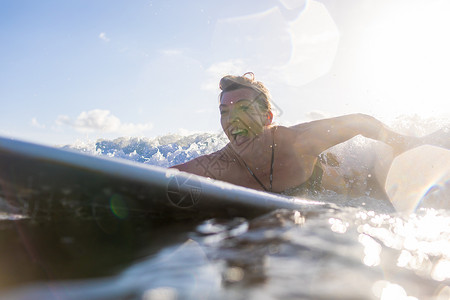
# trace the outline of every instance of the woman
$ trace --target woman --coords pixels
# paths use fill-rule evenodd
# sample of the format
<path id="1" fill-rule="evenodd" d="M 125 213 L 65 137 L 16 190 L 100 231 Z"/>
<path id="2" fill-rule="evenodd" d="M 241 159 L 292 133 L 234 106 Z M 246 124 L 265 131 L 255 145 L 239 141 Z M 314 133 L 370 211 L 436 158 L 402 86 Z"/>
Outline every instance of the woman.
<path id="1" fill-rule="evenodd" d="M 392 131 L 375 118 L 361 114 L 356 114 L 304 123 L 289 127 L 272 125 L 273 114 L 271 108 L 269 91 L 261 82 L 255 81 L 253 73 L 246 73 L 242 76 L 226 76 L 221 79 L 220 110 L 222 127 L 230 142 L 221 150 L 172 167 L 179 170 L 228 182 L 253 189 L 288 194 L 320 190 L 324 188 L 337 191 L 341 190 L 343 181 L 339 179 L 331 164 L 325 164 L 323 157 L 319 161 L 319 155 L 331 147 L 346 141 L 360 134 L 368 138 L 378 140 L 390 145 L 397 155 L 420 142 L 417 138 L 403 136 Z"/>

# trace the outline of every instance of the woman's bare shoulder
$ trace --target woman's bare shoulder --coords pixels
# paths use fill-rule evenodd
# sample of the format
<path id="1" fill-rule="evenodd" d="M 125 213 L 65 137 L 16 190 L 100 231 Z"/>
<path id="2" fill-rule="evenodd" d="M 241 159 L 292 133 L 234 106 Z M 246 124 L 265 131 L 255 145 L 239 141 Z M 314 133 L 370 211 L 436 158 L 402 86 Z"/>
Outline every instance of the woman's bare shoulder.
<path id="1" fill-rule="evenodd" d="M 306 123 L 302 123 L 294 126 L 289 127 L 279 126 L 276 131 L 275 137 L 281 149 L 285 149 L 287 153 L 294 151 L 295 153 L 312 155 L 313 156 L 317 156 L 322 151 L 316 150 L 318 142 L 321 137 L 314 133 L 314 128 L 315 124 Z"/>
<path id="2" fill-rule="evenodd" d="M 288 127 L 280 125 L 274 126 L 275 128 L 275 134 L 281 134 L 288 133 L 293 131 L 293 128 L 292 127 Z"/>
<path id="3" fill-rule="evenodd" d="M 292 139 L 296 137 L 299 133 L 299 131 L 294 128 L 296 127 L 277 126 L 276 127 L 275 134 L 275 138 L 279 141 L 284 141 L 282 140 L 291 141 L 292 143 Z"/>
<path id="4" fill-rule="evenodd" d="M 317 120 L 319 121 L 314 121 L 297 124 L 289 127 L 288 128 L 293 131 L 297 133 L 302 133 L 306 132 L 317 124 L 323 121 L 321 120 Z"/>

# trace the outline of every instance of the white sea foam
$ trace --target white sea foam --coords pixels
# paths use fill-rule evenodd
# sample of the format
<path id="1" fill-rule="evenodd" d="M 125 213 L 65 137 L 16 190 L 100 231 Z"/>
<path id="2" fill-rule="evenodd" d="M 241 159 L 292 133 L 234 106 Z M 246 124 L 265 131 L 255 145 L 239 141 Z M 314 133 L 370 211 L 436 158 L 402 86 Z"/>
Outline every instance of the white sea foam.
<path id="1" fill-rule="evenodd" d="M 177 134 L 170 134 L 154 138 L 124 137 L 113 139 L 115 140 L 100 139 L 94 142 L 79 142 L 63 147 L 77 150 L 94 155 L 105 156 L 116 158 L 120 158 L 157 166 L 166 167 L 186 162 L 199 156 L 217 151 L 225 146 L 228 141 L 226 137 L 223 133 L 199 133 L 186 136 L 182 136 Z"/>

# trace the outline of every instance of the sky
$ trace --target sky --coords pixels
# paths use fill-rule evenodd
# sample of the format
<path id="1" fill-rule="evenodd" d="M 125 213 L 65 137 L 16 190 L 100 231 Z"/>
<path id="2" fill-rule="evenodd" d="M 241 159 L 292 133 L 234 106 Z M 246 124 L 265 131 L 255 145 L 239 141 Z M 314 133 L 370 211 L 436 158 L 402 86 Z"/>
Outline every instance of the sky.
<path id="1" fill-rule="evenodd" d="M 291 125 L 320 118 L 359 112 L 372 115 L 388 123 L 404 115 L 413 115 L 422 118 L 449 118 L 450 80 L 450 0 L 297 0 L 219 1 L 205 0 L 191 1 L 171 0 L 161 1 L 68 0 L 62 1 L 0 0 L 0 136 L 53 145 L 60 145 L 103 138 L 111 139 L 125 136 L 150 138 L 171 133 L 219 132 L 218 81 L 226 74 L 240 75 L 251 70 L 271 91 L 278 124 Z"/>

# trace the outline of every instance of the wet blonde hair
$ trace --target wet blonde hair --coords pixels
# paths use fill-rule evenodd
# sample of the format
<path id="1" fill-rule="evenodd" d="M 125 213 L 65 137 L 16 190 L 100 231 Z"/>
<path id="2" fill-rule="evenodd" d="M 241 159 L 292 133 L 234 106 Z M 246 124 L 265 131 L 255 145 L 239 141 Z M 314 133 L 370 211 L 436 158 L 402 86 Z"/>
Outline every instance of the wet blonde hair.
<path id="1" fill-rule="evenodd" d="M 219 96 L 219 100 L 221 100 L 224 93 L 242 88 L 249 88 L 255 91 L 258 95 L 255 99 L 259 105 L 261 109 L 265 112 L 272 112 L 272 106 L 270 101 L 271 97 L 269 91 L 262 82 L 255 80 L 255 76 L 253 72 L 247 72 L 241 76 L 237 76 L 229 75 L 223 77 L 220 81 L 219 86 L 222 91 Z"/>

